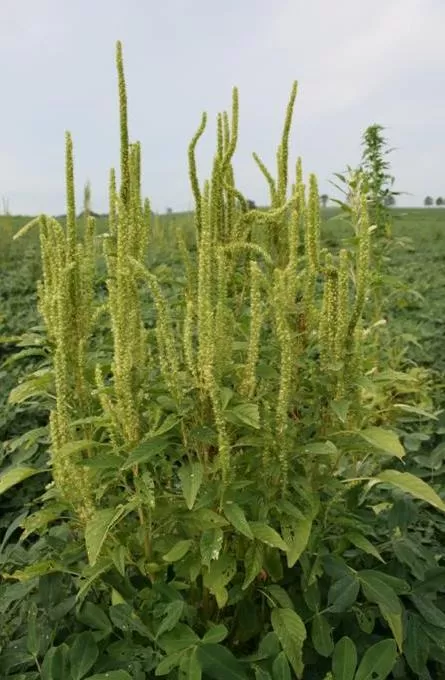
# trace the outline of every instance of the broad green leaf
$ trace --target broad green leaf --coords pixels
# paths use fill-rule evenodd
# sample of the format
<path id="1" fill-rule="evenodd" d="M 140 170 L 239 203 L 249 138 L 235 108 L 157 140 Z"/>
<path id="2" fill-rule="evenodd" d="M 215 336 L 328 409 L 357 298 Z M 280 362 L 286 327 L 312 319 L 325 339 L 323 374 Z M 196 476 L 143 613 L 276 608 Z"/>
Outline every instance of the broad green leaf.
<path id="1" fill-rule="evenodd" d="M 312 524 L 312 518 L 304 517 L 300 519 L 289 518 L 281 521 L 281 527 L 283 539 L 288 547 L 287 558 L 287 563 L 289 568 L 292 568 L 300 558 L 307 546 L 311 534 Z"/>
<path id="2" fill-rule="evenodd" d="M 225 516 L 235 529 L 248 538 L 253 540 L 254 536 L 251 527 L 250 527 L 243 510 L 238 504 L 232 501 L 227 501 L 223 508 Z"/>
<path id="3" fill-rule="evenodd" d="M 413 594 L 411 595 L 411 599 L 419 612 L 426 621 L 435 627 L 445 629 L 445 615 L 431 600 L 421 596 Z"/>
<path id="4" fill-rule="evenodd" d="M 187 554 L 191 547 L 193 542 L 190 538 L 185 540 L 180 540 L 170 549 L 168 553 L 163 556 L 163 560 L 170 563 L 176 562 L 180 560 Z"/>
<path id="5" fill-rule="evenodd" d="M 276 584 L 271 585 L 264 589 L 275 601 L 280 607 L 285 609 L 287 608 L 291 609 L 295 609 L 294 603 L 285 589 L 280 586 Z"/>
<path id="6" fill-rule="evenodd" d="M 227 420 L 236 424 L 246 425 L 256 429 L 260 429 L 260 419 L 259 408 L 257 404 L 248 403 L 246 404 L 240 404 L 225 411 L 224 413 Z"/>
<path id="7" fill-rule="evenodd" d="M 176 667 L 180 666 L 182 659 L 184 658 L 185 652 L 182 650 L 171 653 L 163 659 L 157 666 L 155 672 L 156 677 L 167 675 Z"/>
<path id="8" fill-rule="evenodd" d="M 384 470 L 373 479 L 378 482 L 388 483 L 400 489 L 406 493 L 433 506 L 440 510 L 445 512 L 445 503 L 429 485 L 425 482 L 411 473 L 392 470 Z"/>
<path id="9" fill-rule="evenodd" d="M 378 605 L 385 604 L 393 613 L 400 614 L 402 610 L 401 603 L 394 590 L 384 581 L 380 578 L 378 572 L 373 573 L 372 571 L 368 570 L 365 572 L 359 572 L 358 575 L 362 588 L 364 594 L 368 601 L 372 602 Z"/>
<path id="10" fill-rule="evenodd" d="M 247 680 L 247 676 L 245 672 L 244 667 L 227 648 L 220 645 L 203 645 L 197 648 L 197 657 L 202 669 L 208 677 L 217 680 Z"/>
<path id="11" fill-rule="evenodd" d="M 302 454 L 315 455 L 336 455 L 338 452 L 337 447 L 330 441 L 326 441 L 324 442 L 319 442 L 309 443 L 305 444 L 302 450 Z"/>
<path id="12" fill-rule="evenodd" d="M 184 613 L 185 604 L 183 600 L 175 600 L 175 601 L 168 603 L 165 608 L 165 616 L 162 621 L 156 634 L 156 638 L 160 637 L 161 635 L 174 629 L 176 625 L 180 620 Z"/>
<path id="13" fill-rule="evenodd" d="M 272 670 L 273 680 L 292 680 L 291 672 L 290 668 L 285 652 L 281 651 L 275 659 L 273 663 Z"/>
<path id="14" fill-rule="evenodd" d="M 237 565 L 235 557 L 227 553 L 223 553 L 218 560 L 212 562 L 209 569 L 204 575 L 204 584 L 216 598 L 219 608 L 224 607 L 227 602 L 228 596 L 226 588 L 236 573 Z"/>
<path id="15" fill-rule="evenodd" d="M 430 643 L 428 636 L 423 629 L 420 620 L 417 616 L 410 614 L 408 617 L 405 643 L 404 648 L 404 655 L 409 666 L 416 676 L 422 677 L 425 673 L 425 668 L 429 657 Z"/>
<path id="16" fill-rule="evenodd" d="M 0 474 L 0 495 L 1 495 L 13 487 L 22 482 L 26 479 L 44 471 L 29 467 L 14 467 L 6 470 Z"/>
<path id="17" fill-rule="evenodd" d="M 223 641 L 227 637 L 228 633 L 227 627 L 223 624 L 217 624 L 219 625 L 214 625 L 206 632 L 202 638 L 202 643 L 209 644 L 217 644 Z"/>
<path id="18" fill-rule="evenodd" d="M 346 534 L 346 537 L 351 543 L 364 552 L 373 556 L 377 558 L 380 562 L 385 563 L 379 552 L 367 538 L 358 532 L 351 531 Z"/>
<path id="19" fill-rule="evenodd" d="M 56 647 L 51 647 L 46 653 L 41 666 L 41 680 L 56 680 L 60 678 L 69 678 L 68 660 L 69 648 L 65 643 Z"/>
<path id="20" fill-rule="evenodd" d="M 435 414 L 413 406 L 411 405 L 401 403 L 397 403 L 392 406 L 405 412 L 413 414 L 418 415 L 424 418 L 434 420 L 438 420 L 438 418 Z"/>
<path id="21" fill-rule="evenodd" d="M 91 602 L 86 602 L 80 611 L 77 615 L 79 621 L 88 627 L 106 632 L 111 632 L 112 627 L 109 619 L 101 607 Z"/>
<path id="22" fill-rule="evenodd" d="M 133 507 L 130 503 L 128 505 L 115 508 L 109 508 L 96 511 L 92 518 L 88 522 L 85 529 L 85 541 L 89 562 L 91 566 L 95 565 L 108 535 L 112 528 L 127 514 L 132 511 Z"/>
<path id="23" fill-rule="evenodd" d="M 331 627 L 325 617 L 321 614 L 317 614 L 314 618 L 312 623 L 311 636 L 315 650 L 323 657 L 330 657 L 333 651 L 334 646 Z"/>
<path id="24" fill-rule="evenodd" d="M 329 590 L 328 595 L 329 610 L 334 613 L 341 613 L 347 611 L 356 601 L 359 592 L 360 586 L 358 579 L 349 574 L 333 583 Z"/>
<path id="25" fill-rule="evenodd" d="M 263 565 L 263 547 L 259 544 L 255 543 L 248 547 L 244 557 L 245 576 L 242 588 L 244 591 L 261 572 Z"/>
<path id="26" fill-rule="evenodd" d="M 23 402 L 32 397 L 47 396 L 53 380 L 51 373 L 49 372 L 38 377 L 33 377 L 25 381 L 13 388 L 9 394 L 8 403 L 15 405 Z"/>
<path id="27" fill-rule="evenodd" d="M 357 665 L 357 651 L 354 642 L 347 636 L 341 638 L 335 646 L 332 662 L 332 668 L 334 676 L 334 680 L 353 680 Z"/>
<path id="28" fill-rule="evenodd" d="M 298 679 L 302 678 L 304 668 L 302 654 L 304 642 L 306 638 L 306 630 L 303 622 L 296 612 L 290 609 L 282 609 L 276 608 L 272 610 L 271 619 L 273 629 L 280 641 L 280 643 Z"/>
<path id="29" fill-rule="evenodd" d="M 201 680 L 202 676 L 202 671 L 200 662 L 198 658 L 198 648 L 194 648 L 187 653 L 181 660 L 180 669 L 182 674 L 181 676 L 181 680 Z"/>
<path id="30" fill-rule="evenodd" d="M 37 605 L 33 602 L 32 602 L 28 611 L 28 624 L 27 645 L 27 649 L 30 654 L 35 658 L 38 656 L 40 648 L 41 641 L 40 630 L 37 620 Z"/>
<path id="31" fill-rule="evenodd" d="M 330 402 L 330 407 L 335 414 L 342 423 L 345 423 L 348 413 L 351 402 L 347 400 L 344 399 L 340 400 Z"/>
<path id="32" fill-rule="evenodd" d="M 174 630 L 163 635 L 157 640 L 157 644 L 169 655 L 189 649 L 199 644 L 200 639 L 196 633 L 186 624 L 178 623 Z"/>
<path id="33" fill-rule="evenodd" d="M 217 528 L 207 529 L 201 534 L 200 547 L 201 556 L 203 565 L 209 567 L 211 562 L 218 559 L 222 548 L 224 535 L 222 529 L 215 527 Z"/>
<path id="34" fill-rule="evenodd" d="M 133 680 L 131 676 L 127 672 L 123 670 L 113 670 L 105 673 L 96 674 L 92 676 L 88 676 L 85 680 Z"/>
<path id="35" fill-rule="evenodd" d="M 365 652 L 358 669 L 354 680 L 385 680 L 391 672 L 397 660 L 397 648 L 394 640 L 387 639 L 377 643 Z"/>
<path id="36" fill-rule="evenodd" d="M 288 546 L 277 532 L 271 527 L 263 523 L 259 522 L 251 522 L 250 525 L 252 531 L 255 538 L 260 541 L 271 547 L 277 548 L 286 552 L 288 551 Z"/>
<path id="37" fill-rule="evenodd" d="M 188 509 L 191 510 L 193 507 L 203 480 L 203 468 L 200 462 L 195 462 L 195 463 L 184 465 L 179 470 L 178 475 L 181 481 L 183 493 L 186 503 Z"/>
<path id="38" fill-rule="evenodd" d="M 93 633 L 87 631 L 76 635 L 73 644 L 70 649 L 69 656 L 72 680 L 82 680 L 97 660 L 99 652 Z"/>
<path id="39" fill-rule="evenodd" d="M 402 606 L 400 601 L 394 590 L 381 579 L 379 578 L 378 573 L 373 574 L 370 570 L 365 574 L 359 572 L 359 578 L 361 582 L 363 592 L 368 601 L 375 603 L 378 605 L 382 615 L 390 627 L 396 641 L 400 650 L 402 650 L 403 642 Z"/>
<path id="40" fill-rule="evenodd" d="M 390 455 L 401 459 L 404 457 L 405 453 L 404 449 L 399 440 L 398 436 L 392 431 L 377 427 L 370 427 L 357 433 L 363 438 L 363 439 L 376 448 Z"/>
<path id="41" fill-rule="evenodd" d="M 154 437 L 140 443 L 129 455 L 121 469 L 124 470 L 130 469 L 138 465 L 147 463 L 157 456 L 163 453 L 171 444 L 170 439 L 163 437 Z"/>

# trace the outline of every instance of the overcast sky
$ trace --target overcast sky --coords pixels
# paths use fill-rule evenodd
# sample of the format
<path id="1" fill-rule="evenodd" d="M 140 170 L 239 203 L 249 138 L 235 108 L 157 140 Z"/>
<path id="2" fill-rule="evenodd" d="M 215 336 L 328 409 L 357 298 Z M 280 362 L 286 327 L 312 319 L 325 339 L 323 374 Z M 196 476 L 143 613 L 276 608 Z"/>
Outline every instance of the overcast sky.
<path id="1" fill-rule="evenodd" d="M 130 136 L 143 144 L 144 189 L 156 211 L 189 209 L 192 205 L 187 173 L 187 146 L 205 109 L 212 120 L 199 152 L 201 181 L 207 176 L 214 148 L 214 119 L 217 112 L 230 106 L 232 86 L 240 89 L 240 140 L 235 165 L 239 188 L 258 203 L 264 203 L 268 192 L 250 154 L 255 151 L 272 166 L 292 81 L 300 82 L 291 144 L 292 160 L 301 154 L 306 173 L 316 172 L 321 190 L 330 193 L 332 174 L 360 161 L 360 135 L 370 123 L 386 125 L 389 141 L 397 148 L 391 157 L 398 189 L 413 194 L 400 201 L 407 205 L 421 204 L 425 195 L 445 195 L 445 0 L 238 0 L 0 0 L 0 37 L 1 91 L 0 110 L 0 195 L 8 198 L 12 213 L 64 213 L 64 130 L 73 132 L 79 200 L 85 180 L 91 180 L 94 210 L 106 211 L 109 167 L 118 163 L 118 113 L 114 54 L 116 39 L 123 42 L 130 112 Z"/>

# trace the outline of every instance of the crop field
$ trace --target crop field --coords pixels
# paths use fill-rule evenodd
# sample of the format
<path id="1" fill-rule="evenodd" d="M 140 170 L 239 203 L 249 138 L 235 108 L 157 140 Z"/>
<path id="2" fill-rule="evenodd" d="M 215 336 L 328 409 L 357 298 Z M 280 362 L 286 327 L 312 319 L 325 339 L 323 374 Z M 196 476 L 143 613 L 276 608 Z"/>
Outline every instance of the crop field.
<path id="1" fill-rule="evenodd" d="M 0 680 L 142 680 L 161 676 L 173 680 L 411 680 L 445 679 L 445 208 L 405 209 L 386 206 L 364 169 L 345 177 L 348 200 L 334 208 L 322 208 L 315 176 L 305 174 L 304 160 L 288 158 L 295 86 L 287 108 L 275 173 L 254 158 L 270 190 L 270 205 L 257 208 L 239 192 L 232 163 L 238 136 L 238 92 L 234 89 L 231 111 L 219 115 L 212 174 L 203 182 L 194 155 L 207 123 L 204 116 L 191 142 L 187 161 L 195 207 L 194 213 L 155 215 L 141 192 L 141 147 L 129 139 L 121 44 L 117 46 L 121 147 L 119 172 L 110 171 L 108 216 L 93 217 L 88 185 L 83 200 L 74 194 L 73 141 L 66 135 L 66 215 L 61 218 L 1 216 L 0 225 Z"/>

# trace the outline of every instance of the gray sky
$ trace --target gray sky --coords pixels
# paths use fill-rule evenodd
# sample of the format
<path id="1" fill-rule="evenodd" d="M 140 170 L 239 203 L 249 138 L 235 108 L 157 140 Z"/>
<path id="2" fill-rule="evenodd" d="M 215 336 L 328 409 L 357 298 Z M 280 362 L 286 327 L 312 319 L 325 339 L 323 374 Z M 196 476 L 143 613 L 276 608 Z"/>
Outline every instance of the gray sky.
<path id="1" fill-rule="evenodd" d="M 214 149 L 215 113 L 230 106 L 232 85 L 240 88 L 240 141 L 235 162 L 238 184 L 247 196 L 262 204 L 268 195 L 265 184 L 250 155 L 255 150 L 272 167 L 292 80 L 298 79 L 299 87 L 291 145 L 291 159 L 302 154 L 305 171 L 317 173 L 321 191 L 332 192 L 329 181 L 334 173 L 359 162 L 361 133 L 375 121 L 389 127 L 386 134 L 397 149 L 391 157 L 398 189 L 412 193 L 399 202 L 405 205 L 420 204 L 426 194 L 445 195 L 444 156 L 445 144 L 445 0 L 280 0 L 38 0 L 0 0 L 0 57 L 2 94 L 0 108 L 0 196 L 8 196 L 12 213 L 64 212 L 64 130 L 69 129 L 74 137 L 78 199 L 87 178 L 92 184 L 94 210 L 106 211 L 109 167 L 118 163 L 118 119 L 114 51 L 117 38 L 123 41 L 130 111 L 130 133 L 133 140 L 139 139 L 143 146 L 144 188 L 155 210 L 191 208 L 192 204 L 187 173 L 187 146 L 205 109 L 212 120 L 199 152 L 200 178 L 206 178 Z"/>

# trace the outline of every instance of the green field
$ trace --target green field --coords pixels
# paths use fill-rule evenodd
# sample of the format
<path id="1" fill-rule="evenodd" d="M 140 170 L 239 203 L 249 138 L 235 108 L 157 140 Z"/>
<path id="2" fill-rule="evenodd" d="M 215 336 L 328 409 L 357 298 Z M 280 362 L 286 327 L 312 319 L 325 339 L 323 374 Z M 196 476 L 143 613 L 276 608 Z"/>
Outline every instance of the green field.
<path id="1" fill-rule="evenodd" d="M 88 589 L 87 603 L 79 609 L 74 596 L 78 588 L 96 579 L 79 551 L 78 537 L 60 520 L 51 526 L 37 522 L 37 535 L 29 524 L 24 543 L 18 542 L 24 516 L 42 506 L 39 499 L 51 477 L 46 471 L 0 495 L 0 588 L 0 615 L 4 623 L 0 631 L 0 678 L 41 679 L 82 678 L 82 658 L 88 667 L 116 679 L 156 677 L 149 672 L 163 657 L 154 657 L 144 626 L 153 629 L 145 600 L 138 600 L 135 588 L 145 585 L 127 576 L 125 583 L 116 570 Z M 393 241 L 386 264 L 382 308 L 387 324 L 380 344 L 384 365 L 408 372 L 412 379 L 405 394 L 402 382 L 395 380 L 401 393 L 395 400 L 409 401 L 418 388 L 418 406 L 437 413 L 445 406 L 445 209 L 394 209 Z M 48 460 L 48 387 L 17 403 L 10 403 L 7 396 L 29 374 L 48 365 L 51 350 L 42 339 L 42 319 L 37 310 L 36 282 L 42 274 L 37 230 L 14 242 L 12 236 L 31 218 L 4 216 L 0 220 L 0 471 L 24 465 L 44 470 Z M 431 642 L 434 636 L 444 637 L 445 603 L 443 597 L 445 582 L 441 545 L 445 525 L 439 513 L 418 512 L 405 495 L 394 495 L 389 520 L 393 528 L 394 556 L 388 550 L 386 524 L 367 536 L 386 559 L 385 573 L 404 580 L 373 583 L 384 594 L 367 597 L 379 606 L 380 598 L 391 597 L 406 583 L 419 590 L 417 610 L 403 597 L 408 619 L 408 642 L 417 654 L 406 651 L 389 677 L 385 674 L 365 677 L 438 678 L 445 666 L 442 649 Z M 336 654 L 353 653 L 340 645 L 341 635 L 352 638 L 362 656 L 371 644 L 389 644 L 390 632 L 375 604 L 366 608 L 359 635 L 345 614 L 320 615 L 310 634 L 314 648 L 305 653 L 305 679 L 327 678 L 333 646 L 331 626 L 338 646 Z M 416 416 L 398 425 L 409 459 L 407 468 L 432 484 L 440 495 L 445 496 L 445 418 L 439 414 L 436 422 Z M 156 274 L 173 305 L 184 277 L 181 256 L 174 243 L 178 227 L 190 245 L 193 241 L 193 214 L 156 217 L 145 263 Z M 230 626 L 231 616 L 214 618 L 215 644 L 207 646 L 209 657 L 199 656 L 199 664 L 209 672 L 203 678 L 291 678 L 289 667 L 270 637 L 270 650 L 249 671 L 218 643 L 217 627 Z M 268 564 L 269 597 L 289 612 L 289 596 L 310 622 L 311 597 L 321 597 L 315 591 L 301 604 L 288 574 L 282 575 L 270 555 Z M 351 229 L 334 209 L 323 212 L 321 243 L 334 252 L 351 237 Z M 241 608 L 232 624 L 242 659 L 253 652 L 249 638 L 255 639 L 259 632 L 248 611 Z M 347 559 L 356 568 L 379 569 L 372 544 L 357 542 L 363 555 L 355 555 L 350 545 Z M 166 608 L 165 629 L 186 636 L 181 624 L 197 625 L 191 612 L 177 624 L 171 603 Z M 96 293 L 101 298 L 104 284 L 104 261 L 98 250 Z M 145 624 L 125 624 L 129 603 L 138 608 Z M 59 550 L 64 555 L 63 562 L 75 577 L 52 570 Z M 143 314 L 150 325 L 154 312 L 150 296 L 143 297 Z M 107 220 L 102 218 L 97 223 L 98 234 L 107 232 Z M 378 655 L 392 655 L 394 648 L 375 647 Z M 199 678 L 191 673 L 177 676 L 173 669 L 167 677 Z M 215 675 L 208 669 L 222 663 L 224 669 Z M 376 668 L 377 661 L 364 657 L 362 662 Z M 429 676 L 419 674 L 428 659 Z M 68 658 L 73 675 L 64 675 Z M 159 599 L 157 616 L 165 616 Z M 332 676 L 348 680 L 354 676 L 345 674 Z M 108 350 L 102 339 L 99 352 Z M 253 631 L 244 636 L 239 627 Z M 229 648 L 236 651 L 229 637 Z M 372 636 L 364 632 L 375 628 Z"/>

